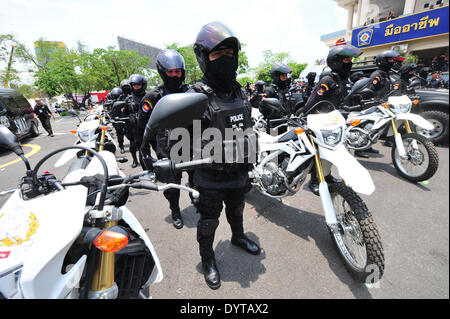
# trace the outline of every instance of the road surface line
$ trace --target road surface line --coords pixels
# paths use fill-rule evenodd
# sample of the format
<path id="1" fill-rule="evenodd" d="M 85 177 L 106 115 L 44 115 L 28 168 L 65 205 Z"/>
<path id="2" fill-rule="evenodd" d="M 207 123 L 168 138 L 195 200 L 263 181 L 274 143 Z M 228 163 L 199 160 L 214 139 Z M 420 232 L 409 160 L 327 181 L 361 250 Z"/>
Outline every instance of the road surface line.
<path id="1" fill-rule="evenodd" d="M 26 157 L 27 158 L 28 158 L 38 152 L 41 148 L 41 146 L 32 144 L 22 144 L 22 147 L 30 147 L 32 150 L 24 156 Z M 17 159 L 12 161 L 4 164 L 0 165 L 0 169 L 18 162 L 20 162 L 23 160 L 20 158 Z"/>

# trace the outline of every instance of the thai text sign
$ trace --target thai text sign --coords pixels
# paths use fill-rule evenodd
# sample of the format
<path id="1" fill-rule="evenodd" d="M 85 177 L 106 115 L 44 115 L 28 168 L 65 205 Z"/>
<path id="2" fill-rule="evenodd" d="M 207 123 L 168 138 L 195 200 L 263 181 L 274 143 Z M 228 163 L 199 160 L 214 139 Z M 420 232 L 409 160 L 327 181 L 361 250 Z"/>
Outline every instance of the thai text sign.
<path id="1" fill-rule="evenodd" d="M 447 6 L 440 8 L 426 11 L 378 23 L 363 27 L 357 28 L 352 30 L 352 45 L 361 48 L 370 47 L 392 43 L 402 42 L 406 41 L 449 33 L 449 8 Z"/>

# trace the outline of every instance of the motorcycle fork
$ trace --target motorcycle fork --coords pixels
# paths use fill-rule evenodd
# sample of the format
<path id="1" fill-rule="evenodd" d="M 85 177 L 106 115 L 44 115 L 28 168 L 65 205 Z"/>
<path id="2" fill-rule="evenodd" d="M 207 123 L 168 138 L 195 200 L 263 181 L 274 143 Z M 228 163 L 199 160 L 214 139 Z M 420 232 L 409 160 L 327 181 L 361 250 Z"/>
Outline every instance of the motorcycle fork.
<path id="1" fill-rule="evenodd" d="M 106 132 L 107 127 L 106 126 L 102 126 L 101 129 L 100 143 L 99 147 L 99 151 L 103 151 L 104 149 L 105 134 Z"/>
<path id="2" fill-rule="evenodd" d="M 104 252 L 99 250 L 97 253 L 96 263 L 91 285 L 91 291 L 95 292 L 99 292 L 108 290 L 114 286 L 115 284 L 114 274 L 115 270 L 115 253 L 111 252 Z M 117 221 L 112 221 L 104 223 L 103 230 L 108 228 L 117 225 Z"/>
<path id="3" fill-rule="evenodd" d="M 313 148 L 316 152 L 314 157 L 315 165 L 317 176 L 319 183 L 320 185 L 320 183 L 325 181 L 322 164 L 318 150 L 310 134 L 309 137 L 309 138 Z"/>
<path id="4" fill-rule="evenodd" d="M 320 197 L 324 211 L 325 219 L 327 224 L 330 228 L 331 231 L 336 232 L 338 231 L 338 224 L 337 220 L 336 215 L 329 190 L 327 182 L 326 182 L 323 170 L 322 163 L 319 153 L 318 146 L 317 148 L 315 144 L 311 135 L 308 135 L 313 148 L 316 150 L 314 159 L 315 163 L 317 176 L 319 183 L 319 191 Z"/>
<path id="5" fill-rule="evenodd" d="M 401 135 L 398 131 L 397 125 L 396 124 L 394 118 L 392 118 L 391 121 L 392 128 L 394 135 L 395 141 L 399 155 L 403 158 L 406 157 L 406 150 L 405 150 Z M 408 121 L 408 126 L 406 127 L 409 127 L 409 123 Z"/>

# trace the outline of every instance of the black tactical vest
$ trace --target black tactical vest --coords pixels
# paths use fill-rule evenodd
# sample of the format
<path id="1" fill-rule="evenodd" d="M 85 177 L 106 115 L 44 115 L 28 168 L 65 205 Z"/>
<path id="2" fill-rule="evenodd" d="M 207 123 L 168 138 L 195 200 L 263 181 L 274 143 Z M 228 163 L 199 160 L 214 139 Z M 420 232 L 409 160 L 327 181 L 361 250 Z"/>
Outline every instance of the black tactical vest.
<path id="1" fill-rule="evenodd" d="M 247 98 L 242 90 L 237 90 L 237 94 L 231 100 L 226 100 L 218 96 L 210 87 L 205 84 L 200 82 L 195 85 L 193 89 L 200 90 L 207 95 L 209 100 L 209 113 L 210 117 L 209 128 L 216 128 L 221 134 L 222 154 L 222 163 L 230 164 L 237 163 L 247 163 L 252 160 L 256 160 L 255 156 L 252 157 L 250 152 L 256 152 L 256 136 L 252 129 L 252 124 L 250 112 L 251 107 Z M 212 137 L 202 134 L 201 148 L 204 150 L 205 146 L 212 142 Z M 229 169 L 231 165 L 226 165 Z"/>

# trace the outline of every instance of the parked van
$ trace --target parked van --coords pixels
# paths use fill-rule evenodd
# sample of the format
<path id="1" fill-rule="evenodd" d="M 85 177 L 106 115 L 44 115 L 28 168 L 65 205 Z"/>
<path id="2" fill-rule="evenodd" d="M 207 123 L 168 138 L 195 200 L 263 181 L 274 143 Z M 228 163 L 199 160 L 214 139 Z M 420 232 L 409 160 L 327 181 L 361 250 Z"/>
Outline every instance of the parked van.
<path id="1" fill-rule="evenodd" d="M 29 136 L 33 136 L 34 137 L 39 135 L 39 121 L 34 113 L 33 108 L 21 93 L 12 89 L 0 88 L 0 125 L 8 127 L 19 139 Z"/>

